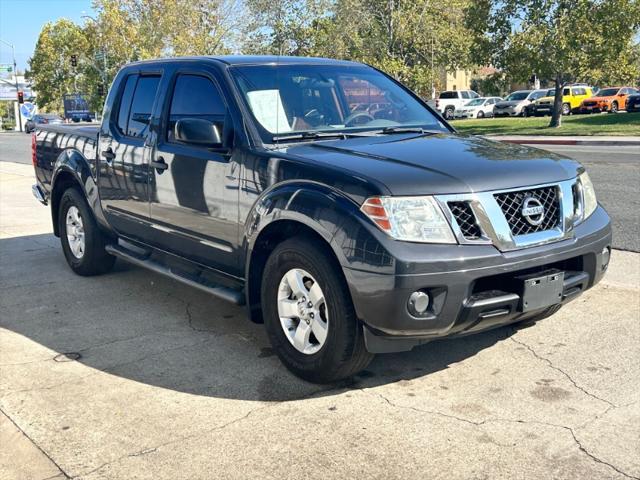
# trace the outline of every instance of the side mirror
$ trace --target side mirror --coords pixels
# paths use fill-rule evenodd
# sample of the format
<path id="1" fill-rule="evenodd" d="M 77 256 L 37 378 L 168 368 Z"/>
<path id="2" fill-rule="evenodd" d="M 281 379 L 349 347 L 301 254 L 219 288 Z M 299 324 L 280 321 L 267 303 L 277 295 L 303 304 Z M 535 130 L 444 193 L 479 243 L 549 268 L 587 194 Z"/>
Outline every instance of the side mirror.
<path id="1" fill-rule="evenodd" d="M 174 128 L 175 139 L 180 142 L 197 145 L 211 147 L 219 147 L 223 145 L 218 127 L 214 123 L 207 120 L 194 118 L 185 118 L 177 121 Z"/>

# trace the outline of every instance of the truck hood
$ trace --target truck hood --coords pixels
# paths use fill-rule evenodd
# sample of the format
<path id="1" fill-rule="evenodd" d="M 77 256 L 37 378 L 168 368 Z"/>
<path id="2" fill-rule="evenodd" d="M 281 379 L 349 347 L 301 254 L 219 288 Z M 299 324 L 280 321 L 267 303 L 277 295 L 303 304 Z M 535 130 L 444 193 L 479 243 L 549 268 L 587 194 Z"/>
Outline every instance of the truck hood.
<path id="1" fill-rule="evenodd" d="M 420 135 L 414 134 L 396 134 L 364 137 L 290 145 L 279 149 L 284 154 L 315 165 L 322 164 L 337 170 L 343 170 L 345 174 L 367 179 L 386 186 L 389 194 L 398 195 L 450 194 L 506 189 L 561 181 L 574 178 L 582 168 L 579 163 L 571 159 L 538 149 L 494 141 L 479 137 L 453 134 Z"/>

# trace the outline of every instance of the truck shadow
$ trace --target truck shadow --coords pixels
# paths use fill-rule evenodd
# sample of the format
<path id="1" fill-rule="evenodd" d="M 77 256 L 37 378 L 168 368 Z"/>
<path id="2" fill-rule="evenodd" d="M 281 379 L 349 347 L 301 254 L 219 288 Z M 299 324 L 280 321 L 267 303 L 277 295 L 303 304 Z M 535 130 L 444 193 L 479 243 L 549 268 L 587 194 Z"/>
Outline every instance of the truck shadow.
<path id="1" fill-rule="evenodd" d="M 265 401 L 284 401 L 339 393 L 347 389 L 368 388 L 401 381 L 406 382 L 446 369 L 450 365 L 471 357 L 511 335 L 516 329 L 506 327 L 464 338 L 436 341 L 417 348 L 410 352 L 377 356 L 367 369 L 352 380 L 335 385 L 315 385 L 299 380 L 285 369 L 269 345 L 263 326 L 250 323 L 243 307 L 237 307 L 159 275 L 119 262 L 111 273 L 98 277 L 78 277 L 66 266 L 57 238 L 49 234 L 0 239 L 0 301 L 2 310 L 0 326 L 10 332 L 1 332 L 3 343 L 21 345 L 6 351 L 1 362 L 6 369 L 21 368 L 32 378 L 31 389 L 71 382 L 90 382 L 94 374 L 110 375 L 150 385 L 196 395 L 233 399 Z M 78 378 L 77 372 L 67 374 L 63 366 L 52 362 L 77 361 L 90 369 Z M 21 363 L 25 358 L 38 358 L 42 361 Z M 18 339 L 10 331 L 29 340 Z"/>

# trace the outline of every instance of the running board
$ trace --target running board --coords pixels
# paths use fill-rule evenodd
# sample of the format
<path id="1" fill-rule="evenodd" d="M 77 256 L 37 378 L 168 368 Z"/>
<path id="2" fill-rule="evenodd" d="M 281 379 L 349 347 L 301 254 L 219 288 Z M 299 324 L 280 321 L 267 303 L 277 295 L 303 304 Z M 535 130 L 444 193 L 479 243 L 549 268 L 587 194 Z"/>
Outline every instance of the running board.
<path id="1" fill-rule="evenodd" d="M 168 267 L 145 256 L 139 256 L 132 252 L 130 252 L 118 245 L 108 245 L 104 248 L 108 253 L 128 262 L 133 264 L 150 270 L 206 292 L 227 301 L 237 305 L 244 305 L 244 295 L 239 291 L 231 288 L 204 283 L 195 278 L 191 278 L 173 271 Z"/>

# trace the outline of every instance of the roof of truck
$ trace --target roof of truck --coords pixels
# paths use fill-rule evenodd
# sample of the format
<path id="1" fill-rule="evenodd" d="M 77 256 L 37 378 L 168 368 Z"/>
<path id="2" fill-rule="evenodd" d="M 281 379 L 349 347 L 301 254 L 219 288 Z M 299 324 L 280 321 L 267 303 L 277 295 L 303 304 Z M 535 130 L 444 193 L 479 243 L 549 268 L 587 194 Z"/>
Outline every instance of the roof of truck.
<path id="1" fill-rule="evenodd" d="M 131 64 L 145 64 L 170 63 L 188 61 L 205 61 L 209 60 L 221 62 L 230 65 L 267 65 L 271 64 L 308 65 L 349 65 L 353 66 L 362 64 L 344 60 L 315 57 L 281 56 L 269 55 L 229 55 L 227 56 L 193 56 L 162 58 L 139 61 Z"/>

